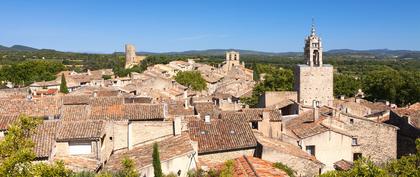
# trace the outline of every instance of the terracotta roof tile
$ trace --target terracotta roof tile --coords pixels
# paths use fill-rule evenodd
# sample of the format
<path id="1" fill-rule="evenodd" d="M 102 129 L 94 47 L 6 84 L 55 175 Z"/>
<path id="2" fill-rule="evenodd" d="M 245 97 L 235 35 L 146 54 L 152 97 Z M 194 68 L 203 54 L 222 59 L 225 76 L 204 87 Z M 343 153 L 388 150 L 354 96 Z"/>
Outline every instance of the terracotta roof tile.
<path id="1" fill-rule="evenodd" d="M 342 159 L 342 160 L 335 162 L 334 165 L 335 169 L 339 170 L 343 170 L 345 171 L 349 170 L 353 167 L 353 163 Z"/>
<path id="2" fill-rule="evenodd" d="M 104 168 L 105 170 L 114 171 L 121 170 L 122 168 L 121 161 L 126 157 L 127 157 L 133 160 L 137 169 L 141 169 L 144 167 L 152 164 L 152 159 L 153 145 L 152 143 L 132 148 L 134 149 L 117 152 L 112 155 L 106 164 Z M 187 134 L 181 134 L 183 135 L 169 137 L 169 138 L 157 142 L 158 144 L 161 162 L 168 160 L 175 157 L 194 153 L 194 150 L 191 144 L 191 142 Z"/>
<path id="3" fill-rule="evenodd" d="M 18 119 L 19 115 L 0 115 L 0 130 L 2 131 L 7 130 L 11 123 L 12 124 L 14 122 Z"/>
<path id="4" fill-rule="evenodd" d="M 105 124 L 107 124 L 103 121 L 73 121 L 69 122 L 61 122 L 61 123 L 58 128 L 56 140 L 59 141 L 64 141 L 74 139 L 89 139 L 87 140 L 97 139 L 101 138 L 105 133 Z"/>
<path id="5" fill-rule="evenodd" d="M 58 127 L 59 123 L 60 122 L 55 120 L 53 121 L 43 121 L 43 123 L 37 126 L 35 130 L 33 135 L 31 137 L 32 141 L 35 143 L 34 152 L 35 153 L 37 158 L 47 158 L 50 156 L 55 140 L 54 140 Z"/>
<path id="6" fill-rule="evenodd" d="M 61 119 L 64 121 L 74 121 L 89 120 L 90 118 L 90 112 L 91 110 L 89 105 L 63 105 L 61 115 Z"/>
<path id="7" fill-rule="evenodd" d="M 269 112 L 270 121 L 281 121 L 281 113 L 277 110 L 273 109 L 259 108 L 247 108 L 249 109 L 244 109 L 237 111 L 225 111 L 221 112 L 220 117 L 223 119 L 233 119 L 237 120 L 254 121 L 262 121 L 263 117 L 263 112 Z"/>
<path id="8" fill-rule="evenodd" d="M 256 147 L 257 143 L 256 139 L 250 127 L 247 122 L 229 121 L 227 120 L 213 119 L 210 124 L 200 120 L 191 120 L 189 123 L 189 132 L 191 139 L 198 142 L 199 149 L 198 152 L 201 153 L 209 153 L 221 151 L 226 151 L 239 149 L 252 148 Z"/>

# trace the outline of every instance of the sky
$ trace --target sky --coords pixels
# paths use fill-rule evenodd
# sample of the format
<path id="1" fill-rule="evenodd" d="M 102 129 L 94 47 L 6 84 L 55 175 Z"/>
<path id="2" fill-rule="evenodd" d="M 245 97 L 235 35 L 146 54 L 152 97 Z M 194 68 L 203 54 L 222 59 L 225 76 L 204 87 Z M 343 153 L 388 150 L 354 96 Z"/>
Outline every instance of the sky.
<path id="1" fill-rule="evenodd" d="M 304 39 L 310 32 L 311 22 L 314 17 L 317 34 L 322 38 L 324 45 L 324 50 L 337 49 L 395 49 L 420 50 L 420 0 L 414 0 L 273 0 L 123 0 L 0 0 L 0 45 L 9 46 L 17 44 L 40 48 L 56 49 L 62 51 L 105 53 L 111 53 L 117 51 L 123 51 L 126 43 L 135 44 L 137 51 L 160 52 L 211 49 L 242 49 L 272 52 L 298 52 L 303 50 Z"/>

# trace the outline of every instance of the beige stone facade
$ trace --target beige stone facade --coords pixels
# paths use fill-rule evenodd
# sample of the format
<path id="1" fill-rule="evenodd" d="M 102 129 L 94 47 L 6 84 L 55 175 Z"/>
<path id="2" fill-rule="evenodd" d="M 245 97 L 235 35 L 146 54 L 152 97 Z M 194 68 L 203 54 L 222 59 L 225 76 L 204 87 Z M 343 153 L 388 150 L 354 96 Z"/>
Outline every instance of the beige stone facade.
<path id="1" fill-rule="evenodd" d="M 332 106 L 334 98 L 333 95 L 333 66 L 323 64 L 322 51 L 322 45 L 321 40 L 315 33 L 314 27 L 312 27 L 312 31 L 310 36 L 305 39 L 305 47 L 304 56 L 306 61 L 306 65 L 298 65 L 295 70 L 295 89 L 298 93 L 298 102 L 304 105 L 312 105 L 314 101 L 320 106 L 325 105 Z"/>

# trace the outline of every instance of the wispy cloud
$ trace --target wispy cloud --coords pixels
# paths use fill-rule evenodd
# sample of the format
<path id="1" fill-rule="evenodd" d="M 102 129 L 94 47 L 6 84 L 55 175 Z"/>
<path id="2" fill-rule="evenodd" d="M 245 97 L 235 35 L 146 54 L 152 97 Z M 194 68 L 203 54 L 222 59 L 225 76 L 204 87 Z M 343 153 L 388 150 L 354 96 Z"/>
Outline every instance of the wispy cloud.
<path id="1" fill-rule="evenodd" d="M 226 38 L 230 36 L 222 34 L 217 35 L 213 34 L 204 34 L 206 35 L 202 35 L 188 36 L 175 39 L 178 41 L 191 41 L 207 39 L 214 38 Z"/>

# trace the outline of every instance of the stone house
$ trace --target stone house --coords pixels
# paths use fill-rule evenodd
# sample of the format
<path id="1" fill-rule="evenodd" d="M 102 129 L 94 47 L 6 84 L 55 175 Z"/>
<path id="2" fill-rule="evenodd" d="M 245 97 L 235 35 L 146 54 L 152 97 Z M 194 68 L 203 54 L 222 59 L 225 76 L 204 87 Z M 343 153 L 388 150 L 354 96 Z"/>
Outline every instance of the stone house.
<path id="1" fill-rule="evenodd" d="M 373 161 L 378 164 L 384 163 L 391 159 L 396 158 L 396 147 L 397 143 L 396 138 L 397 127 L 373 121 L 366 118 L 344 113 L 328 107 L 314 107 L 314 109 L 303 113 L 297 117 L 285 122 L 286 134 L 290 137 L 294 137 L 297 141 L 297 145 L 310 154 L 314 156 L 325 165 L 321 172 L 329 171 L 334 169 L 334 163 L 340 160 L 353 161 L 361 157 L 368 157 Z"/>
<path id="2" fill-rule="evenodd" d="M 110 124 L 104 121 L 63 121 L 58 127 L 56 138 L 55 152 L 54 160 L 63 160 L 66 166 L 71 169 L 76 171 L 89 170 L 98 171 L 101 166 L 107 161 L 113 150 L 113 137 L 110 130 L 111 126 Z M 84 161 L 78 159 L 85 159 L 92 162 L 97 165 L 95 169 L 84 169 Z"/>
<path id="3" fill-rule="evenodd" d="M 384 123 L 396 126 L 399 128 L 397 135 L 397 139 L 398 145 L 397 147 L 398 157 L 405 155 L 412 154 L 416 154 L 416 147 L 415 140 L 420 137 L 420 103 L 417 103 L 406 107 L 393 109 L 390 113 L 389 119 L 384 121 Z"/>
<path id="4" fill-rule="evenodd" d="M 159 152 L 162 170 L 164 174 L 174 173 L 175 174 L 182 177 L 186 177 L 189 170 L 195 169 L 196 165 L 197 152 L 192 143 L 187 133 L 183 133 L 175 136 L 168 137 L 154 142 L 158 144 Z M 155 144 L 151 142 L 141 145 L 137 146 L 131 149 L 119 151 L 113 154 L 108 162 L 103 169 L 106 171 L 117 171 L 122 169 L 121 161 L 125 158 L 129 158 L 133 160 L 135 165 L 136 170 L 140 173 L 140 176 L 154 176 L 154 171 L 152 163 L 153 144 Z"/>
<path id="5" fill-rule="evenodd" d="M 188 129 L 189 135 L 192 141 L 196 141 L 198 144 L 198 157 L 199 165 L 203 168 L 214 166 L 215 164 L 222 163 L 228 160 L 240 157 L 244 155 L 253 156 L 257 143 L 256 139 L 249 125 L 245 122 L 240 122 L 227 120 L 215 119 L 206 119 L 205 121 L 201 120 L 190 120 L 188 124 Z"/>
<path id="6" fill-rule="evenodd" d="M 279 162 L 286 165 L 291 168 L 295 170 L 298 176 L 316 176 L 320 174 L 321 170 L 325 165 L 322 163 L 312 155 L 307 153 L 301 149 L 297 146 L 280 140 L 266 137 L 259 133 L 255 133 L 258 141 L 258 144 L 256 152 L 256 156 L 264 160 L 271 162 Z"/>

